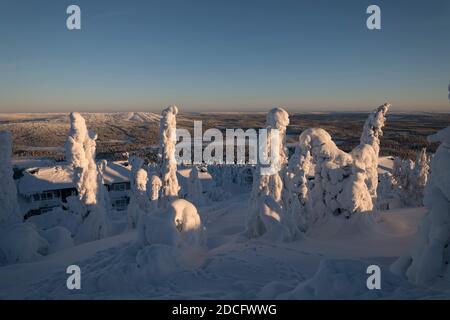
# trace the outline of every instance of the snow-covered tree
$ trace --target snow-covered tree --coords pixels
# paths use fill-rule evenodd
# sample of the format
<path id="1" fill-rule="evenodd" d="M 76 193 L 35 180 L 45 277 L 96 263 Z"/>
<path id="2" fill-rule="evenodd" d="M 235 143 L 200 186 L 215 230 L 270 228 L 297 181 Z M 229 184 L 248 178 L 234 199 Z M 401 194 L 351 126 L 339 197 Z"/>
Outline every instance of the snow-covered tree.
<path id="1" fill-rule="evenodd" d="M 99 205 L 103 207 L 104 207 L 107 212 L 112 209 L 111 199 L 110 199 L 108 190 L 104 180 L 104 174 L 106 170 L 108 164 L 107 160 L 102 160 L 98 165 L 98 183 L 97 181 L 99 188 Z"/>
<path id="2" fill-rule="evenodd" d="M 428 210 L 428 214 L 424 217 L 419 231 L 420 235 L 419 243 L 411 255 L 399 258 L 391 267 L 392 272 L 404 275 L 412 282 L 421 285 L 429 285 L 439 279 L 450 280 L 449 253 L 450 243 L 450 127 L 448 127 L 427 138 L 431 142 L 439 142 L 441 143 L 431 161 L 431 171 L 430 178 L 425 188 L 425 194 L 424 203 Z"/>
<path id="3" fill-rule="evenodd" d="M 414 199 L 417 205 L 422 206 L 423 204 L 424 191 L 428 180 L 429 166 L 430 161 L 425 148 L 423 148 L 418 154 L 415 164 L 414 173 L 414 195 Z"/>
<path id="4" fill-rule="evenodd" d="M 23 219 L 20 212 L 17 197 L 17 190 L 13 178 L 13 171 L 11 162 L 12 142 L 11 133 L 8 131 L 0 131 L 0 204 L 1 208 L 0 213 L 0 225 L 2 225 L 19 222 Z"/>
<path id="5" fill-rule="evenodd" d="M 178 112 L 178 108 L 175 106 L 171 106 L 163 110 L 161 119 L 160 120 L 160 152 L 162 157 L 161 161 L 160 172 L 162 183 L 160 203 L 161 207 L 167 207 L 168 203 L 178 197 L 178 193 L 180 189 L 177 177 L 177 164 L 175 155 L 176 135 L 176 116 Z"/>
<path id="6" fill-rule="evenodd" d="M 378 175 L 378 160 L 380 148 L 380 138 L 383 134 L 382 130 L 385 124 L 386 119 L 386 115 L 391 105 L 386 103 L 373 111 L 368 117 L 364 125 L 360 141 L 359 151 L 353 152 L 360 155 L 362 150 L 367 151 L 364 156 L 365 160 L 365 182 L 374 201 L 377 197 Z M 361 147 L 368 144 L 373 150 L 372 152 L 366 148 Z"/>
<path id="7" fill-rule="evenodd" d="M 372 159 L 373 150 L 370 146 L 366 145 L 361 146 L 353 151 L 353 154 L 346 153 L 338 148 L 332 140 L 330 135 L 324 130 L 319 128 L 311 128 L 304 131 L 300 136 L 299 141 L 302 152 L 305 156 L 309 152 L 312 157 L 312 161 L 314 165 L 314 182 L 311 188 L 309 200 L 312 204 L 312 214 L 309 218 L 310 225 L 331 215 L 342 215 L 349 218 L 353 213 L 372 210 L 373 206 L 369 191 L 365 182 L 368 164 L 367 165 L 366 158 Z"/>
<path id="8" fill-rule="evenodd" d="M 185 199 L 177 199 L 169 203 L 166 208 L 162 208 L 151 214 L 143 215 L 139 223 L 138 234 L 138 243 L 143 246 L 149 246 L 157 244 L 161 244 L 174 247 L 182 248 L 186 248 L 194 246 L 202 246 L 204 239 L 204 229 L 202 225 L 201 219 L 195 206 Z"/>
<path id="9" fill-rule="evenodd" d="M 147 185 L 148 187 L 148 193 L 150 200 L 150 206 L 153 210 L 154 209 L 158 208 L 158 204 L 160 193 L 161 188 L 162 186 L 162 182 L 158 175 L 154 174 L 152 174 L 150 178 Z"/>
<path id="10" fill-rule="evenodd" d="M 294 218 L 298 226 L 301 231 L 306 231 L 309 217 L 311 214 L 312 204 L 310 200 L 310 193 L 309 178 L 314 175 L 314 167 L 312 162 L 312 158 L 309 151 L 304 154 L 301 153 L 301 149 L 299 145 L 297 145 L 293 156 L 289 160 L 288 170 L 285 176 L 285 185 L 283 198 L 286 209 L 291 211 L 291 214 Z"/>
<path id="11" fill-rule="evenodd" d="M 360 139 L 360 144 L 367 144 L 371 146 L 374 150 L 377 157 L 379 156 L 380 146 L 380 138 L 383 134 L 382 130 L 385 124 L 386 118 L 386 114 L 389 109 L 392 105 L 386 103 L 374 110 L 369 116 L 364 125 L 363 132 Z"/>
<path id="12" fill-rule="evenodd" d="M 29 262 L 37 259 L 48 252 L 49 243 L 44 238 L 40 236 L 35 226 L 30 223 L 23 223 L 18 203 L 16 187 L 13 178 L 13 173 L 11 161 L 12 147 L 12 142 L 11 133 L 7 131 L 0 131 L 0 180 L 1 178 L 0 190 L 0 265 L 22 262 Z"/>
<path id="13" fill-rule="evenodd" d="M 199 169 L 195 166 L 193 166 L 190 172 L 189 177 L 187 182 L 186 199 L 198 206 L 206 205 L 205 200 L 203 193 L 203 189 L 201 181 L 199 175 Z"/>
<path id="14" fill-rule="evenodd" d="M 299 230 L 292 215 L 292 210 L 283 206 L 283 202 L 289 203 L 289 200 L 283 201 L 282 197 L 283 193 L 283 179 L 286 174 L 286 167 L 288 160 L 286 144 L 286 129 L 289 123 L 289 115 L 283 108 L 274 108 L 267 114 L 266 121 L 266 126 L 268 133 L 264 152 L 267 158 L 269 153 L 271 153 L 270 171 L 266 172 L 262 166 L 258 165 L 254 173 L 253 184 L 250 201 L 250 210 L 246 225 L 246 229 L 245 234 L 249 237 L 258 237 L 266 234 L 273 239 L 277 239 L 287 241 L 291 241 L 299 237 Z"/>
<path id="15" fill-rule="evenodd" d="M 80 213 L 83 219 L 82 223 L 75 238 L 76 242 L 85 242 L 100 239 L 104 237 L 108 234 L 108 223 L 106 211 L 101 200 L 103 189 L 99 182 L 101 178 L 95 159 L 96 144 L 97 134 L 88 131 L 84 118 L 77 111 L 70 114 L 71 127 L 69 136 L 65 146 L 66 150 L 66 160 L 71 164 L 73 171 L 73 179 L 78 193 L 78 197 L 83 205 L 83 212 Z"/>
<path id="16" fill-rule="evenodd" d="M 419 206 L 423 206 L 424 189 L 428 179 L 429 163 L 429 157 L 427 156 L 426 149 L 422 149 L 417 155 L 416 162 L 409 159 L 403 160 L 397 157 L 395 158 L 392 173 L 392 180 L 394 195 L 399 199 L 401 207 Z"/>
<path id="17" fill-rule="evenodd" d="M 151 210 L 150 200 L 147 195 L 147 171 L 142 168 L 144 161 L 137 157 L 132 157 L 129 162 L 131 165 L 131 191 L 130 202 L 127 209 L 128 225 L 129 228 L 136 228 L 138 224 L 138 221 L 142 212 L 147 212 Z"/>

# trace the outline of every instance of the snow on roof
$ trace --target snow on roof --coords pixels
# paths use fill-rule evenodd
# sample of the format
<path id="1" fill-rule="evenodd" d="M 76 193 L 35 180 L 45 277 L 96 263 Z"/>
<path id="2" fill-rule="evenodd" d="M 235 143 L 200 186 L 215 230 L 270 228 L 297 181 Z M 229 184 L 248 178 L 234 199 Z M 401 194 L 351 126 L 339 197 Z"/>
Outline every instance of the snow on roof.
<path id="1" fill-rule="evenodd" d="M 18 190 L 20 194 L 32 194 L 47 191 L 72 188 L 76 188 L 72 178 L 73 171 L 72 167 L 66 164 L 60 165 L 51 167 L 31 168 L 24 172 L 24 176 L 18 180 Z M 126 182 L 130 182 L 130 166 L 124 166 L 122 162 L 108 162 L 104 175 L 104 183 L 110 185 L 115 183 Z"/>

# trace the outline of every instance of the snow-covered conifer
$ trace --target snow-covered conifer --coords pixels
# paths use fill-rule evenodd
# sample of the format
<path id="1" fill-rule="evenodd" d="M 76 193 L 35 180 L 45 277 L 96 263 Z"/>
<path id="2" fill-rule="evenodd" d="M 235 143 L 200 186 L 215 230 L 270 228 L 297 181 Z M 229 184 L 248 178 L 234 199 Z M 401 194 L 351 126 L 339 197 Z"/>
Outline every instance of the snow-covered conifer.
<path id="1" fill-rule="evenodd" d="M 13 178 L 13 172 L 11 163 L 12 145 L 11 133 L 7 131 L 0 131 L 0 207 L 0 265 L 22 262 L 29 262 L 37 259 L 48 252 L 49 243 L 42 237 L 41 237 L 33 224 L 29 223 L 23 223 L 18 203 L 16 187 Z"/>
<path id="2" fill-rule="evenodd" d="M 420 237 L 418 245 L 411 255 L 399 258 L 391 267 L 392 272 L 404 275 L 412 282 L 421 285 L 429 285 L 439 279 L 450 280 L 449 254 L 450 238 L 450 127 L 443 129 L 435 134 L 428 137 L 429 142 L 439 142 L 441 143 L 431 161 L 430 178 L 425 188 L 425 194 L 424 203 L 428 210 L 428 214 L 424 217 L 420 230 Z"/>
<path id="3" fill-rule="evenodd" d="M 144 161 L 137 157 L 132 157 L 129 161 L 131 165 L 131 191 L 130 202 L 127 209 L 128 225 L 129 228 L 136 228 L 138 224 L 139 219 L 142 212 L 148 212 L 151 208 L 150 201 L 147 196 L 147 171 L 142 168 Z"/>
<path id="4" fill-rule="evenodd" d="M 165 208 L 169 202 L 177 198 L 178 198 L 178 193 L 180 189 L 177 177 L 177 166 L 175 154 L 176 136 L 176 116 L 178 112 L 178 108 L 175 106 L 171 106 L 163 110 L 160 122 L 160 150 L 162 156 L 161 163 L 160 172 L 162 183 L 160 205 Z"/>
<path id="5" fill-rule="evenodd" d="M 422 206 L 423 204 L 424 190 L 428 180 L 429 166 L 429 158 L 427 155 L 426 150 L 424 147 L 418 154 L 415 164 L 414 173 L 414 187 L 413 192 L 414 194 L 414 198 L 416 205 Z"/>
<path id="6" fill-rule="evenodd" d="M 193 166 L 190 172 L 189 177 L 187 182 L 187 186 L 186 199 L 198 206 L 206 205 L 205 204 L 205 199 L 203 193 L 203 189 L 201 181 L 199 175 L 199 169 L 195 166 Z"/>
<path id="7" fill-rule="evenodd" d="M 312 214 L 309 218 L 309 223 L 313 224 L 317 221 L 321 220 L 331 214 L 336 215 L 343 215 L 347 217 L 356 212 L 371 210 L 373 205 L 371 197 L 367 197 L 369 193 L 367 186 L 364 181 L 366 176 L 366 156 L 373 158 L 370 154 L 374 150 L 369 146 L 362 146 L 354 150 L 353 155 L 346 153 L 338 148 L 332 140 L 330 135 L 324 130 L 319 128 L 311 128 L 304 131 L 300 136 L 299 141 L 303 154 L 310 152 L 314 166 L 314 183 L 310 193 L 310 200 L 312 204 Z"/>
<path id="8" fill-rule="evenodd" d="M 378 160 L 380 149 L 380 138 L 383 134 L 382 130 L 385 124 L 386 119 L 386 115 L 391 105 L 386 103 L 373 111 L 368 117 L 364 125 L 362 134 L 360 140 L 360 144 L 359 149 L 356 153 L 361 155 L 361 151 L 367 151 L 367 154 L 362 157 L 367 160 L 364 165 L 366 177 L 364 179 L 365 183 L 366 183 L 372 198 L 375 202 L 377 196 L 378 176 Z M 369 148 L 361 148 L 365 145 L 369 146 L 373 149 L 373 153 Z"/>
<path id="9" fill-rule="evenodd" d="M 1 205 L 0 214 L 0 225 L 2 225 L 19 222 L 23 219 L 20 213 L 17 196 L 17 190 L 13 178 L 13 171 L 11 162 L 12 142 L 11 133 L 8 131 L 0 131 L 0 207 Z"/>
<path id="10" fill-rule="evenodd" d="M 380 138 L 383 134 L 382 130 L 385 124 L 386 114 L 389 109 L 391 105 L 386 103 L 374 110 L 369 116 L 364 125 L 363 132 L 360 139 L 360 144 L 367 144 L 371 146 L 374 150 L 377 157 L 379 156 L 380 146 Z"/>
<path id="11" fill-rule="evenodd" d="M 88 131 L 84 118 L 77 111 L 70 114 L 71 125 L 70 134 L 66 143 L 66 157 L 73 169 L 73 177 L 78 193 L 78 197 L 86 209 L 82 214 L 83 222 L 78 231 L 76 238 L 76 243 L 85 242 L 99 239 L 105 237 L 108 233 L 108 224 L 106 210 L 101 202 L 103 189 L 99 184 L 101 180 L 95 158 L 96 144 L 97 134 Z"/>
<path id="12" fill-rule="evenodd" d="M 249 237 L 259 237 L 268 232 L 270 237 L 289 241 L 291 241 L 299 237 L 299 230 L 292 215 L 292 210 L 282 206 L 284 202 L 291 203 L 287 200 L 283 201 L 283 179 L 286 174 L 285 168 L 288 161 L 286 143 L 285 141 L 286 129 L 289 123 L 289 115 L 283 108 L 274 108 L 267 114 L 266 121 L 266 127 L 268 131 L 267 144 L 265 150 L 266 155 L 271 152 L 270 172 L 264 172 L 264 168 L 259 164 L 255 171 L 250 201 L 250 210 L 246 225 L 246 229 L 245 234 Z"/>

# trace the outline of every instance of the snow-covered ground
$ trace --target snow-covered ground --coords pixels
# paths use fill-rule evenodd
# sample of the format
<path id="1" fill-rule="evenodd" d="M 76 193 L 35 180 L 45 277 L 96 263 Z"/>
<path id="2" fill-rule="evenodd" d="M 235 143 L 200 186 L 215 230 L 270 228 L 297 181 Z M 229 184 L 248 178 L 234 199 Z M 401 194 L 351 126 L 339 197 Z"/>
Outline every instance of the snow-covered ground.
<path id="1" fill-rule="evenodd" d="M 414 287 L 406 281 L 390 273 L 388 267 L 396 258 L 408 252 L 417 240 L 417 229 L 425 212 L 424 208 L 401 209 L 361 215 L 351 220 L 333 218 L 309 236 L 294 242 L 286 243 L 265 241 L 261 239 L 246 239 L 242 235 L 249 193 L 235 193 L 231 199 L 198 209 L 206 228 L 208 242 L 202 252 L 192 252 L 191 258 L 195 260 L 191 265 L 145 282 L 129 281 L 123 257 L 127 250 L 132 250 L 137 237 L 137 231 L 131 231 L 115 236 L 83 244 L 46 256 L 38 262 L 11 265 L 0 268 L 0 299 L 38 298 L 91 298 L 96 299 L 109 298 L 216 299 L 291 298 L 411 298 L 442 297 L 442 293 Z M 382 270 L 382 289 L 373 291 L 366 289 L 366 267 L 372 264 L 378 264 Z M 80 265 L 82 274 L 82 289 L 71 291 L 66 288 L 66 267 L 72 264 Z M 122 265 L 121 269 L 112 267 L 118 260 Z M 208 184 L 207 176 L 203 176 L 204 183 Z M 182 175 L 187 176 L 187 170 L 182 170 Z"/>
<path id="2" fill-rule="evenodd" d="M 12 139 L 10 132 L 0 132 L 0 202 L 2 206 L 0 217 L 0 299 L 342 299 L 450 299 L 449 242 L 449 173 L 450 127 L 429 137 L 430 142 L 441 142 L 430 164 L 425 150 L 419 152 L 416 163 L 389 157 L 379 158 L 380 140 L 389 103 L 372 111 L 365 123 L 359 145 L 349 153 L 340 150 L 326 131 L 318 127 L 303 130 L 293 156 L 289 160 L 284 140 L 289 120 L 289 114 L 282 108 L 274 108 L 267 115 L 266 126 L 271 137 L 266 141 L 267 147 L 277 147 L 269 172 L 259 164 L 254 167 L 233 165 L 178 166 L 175 155 L 177 106 L 171 106 L 163 110 L 160 120 L 160 159 L 144 168 L 144 160 L 137 157 L 129 157 L 131 198 L 126 212 L 112 211 L 104 183 L 107 179 L 107 161 L 95 162 L 97 135 L 88 130 L 85 119 L 78 113 L 71 113 L 71 130 L 65 147 L 66 159 L 74 173 L 69 177 L 77 189 L 77 196 L 68 197 L 64 211 L 60 208 L 23 221 L 18 204 L 11 160 Z M 81 289 L 69 290 L 67 268 L 75 264 L 81 269 Z M 394 207 L 391 201 L 413 199 L 425 201 L 403 201 L 409 205 Z M 134 122 L 144 118 L 142 113 L 127 114 Z M 370 286 L 373 275 L 381 285 Z M 379 206 L 377 198 L 387 200 Z M 59 224 L 50 226 L 52 218 Z"/>

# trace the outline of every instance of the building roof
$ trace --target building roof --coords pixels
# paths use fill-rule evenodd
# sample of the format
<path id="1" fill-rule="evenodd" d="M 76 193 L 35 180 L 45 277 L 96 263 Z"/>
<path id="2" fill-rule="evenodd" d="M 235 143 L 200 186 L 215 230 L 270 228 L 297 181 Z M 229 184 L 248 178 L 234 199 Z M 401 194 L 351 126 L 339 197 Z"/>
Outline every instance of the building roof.
<path id="1" fill-rule="evenodd" d="M 55 190 L 75 188 L 72 177 L 73 175 L 73 170 L 71 166 L 66 164 L 50 167 L 31 168 L 25 171 L 23 177 L 18 180 L 18 192 L 23 195 Z M 126 166 L 121 162 L 108 162 L 104 175 L 104 183 L 110 185 L 115 183 L 126 182 L 130 182 L 130 166 Z"/>

